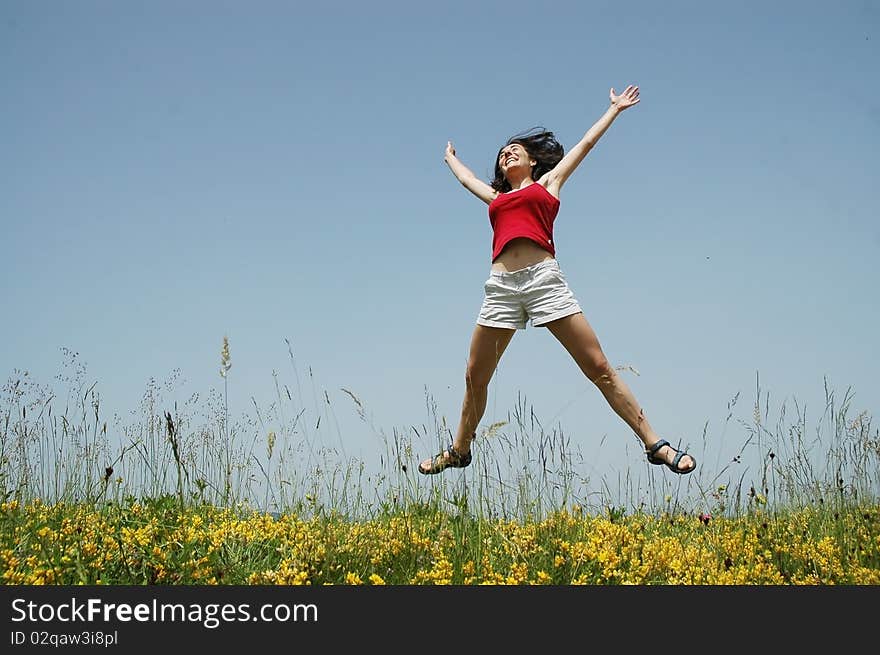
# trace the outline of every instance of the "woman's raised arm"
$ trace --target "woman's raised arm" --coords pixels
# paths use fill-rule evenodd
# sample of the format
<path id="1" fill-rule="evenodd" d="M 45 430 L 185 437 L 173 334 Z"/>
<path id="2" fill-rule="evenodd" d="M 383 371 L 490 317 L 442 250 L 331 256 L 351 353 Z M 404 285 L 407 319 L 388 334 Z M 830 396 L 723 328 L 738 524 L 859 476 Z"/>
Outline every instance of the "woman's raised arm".
<path id="1" fill-rule="evenodd" d="M 561 187 L 578 166 L 615 119 L 622 111 L 640 102 L 638 86 L 630 85 L 620 94 L 615 94 L 613 86 L 609 92 L 610 105 L 606 111 L 585 134 L 582 138 L 559 162 L 553 169 L 546 174 L 547 178 L 545 186 L 554 195 L 558 197 Z"/>
<path id="2" fill-rule="evenodd" d="M 448 141 L 446 148 L 444 160 L 460 183 L 480 199 L 489 204 L 499 193 L 488 184 L 476 177 L 473 172 L 458 159 L 451 141 Z"/>

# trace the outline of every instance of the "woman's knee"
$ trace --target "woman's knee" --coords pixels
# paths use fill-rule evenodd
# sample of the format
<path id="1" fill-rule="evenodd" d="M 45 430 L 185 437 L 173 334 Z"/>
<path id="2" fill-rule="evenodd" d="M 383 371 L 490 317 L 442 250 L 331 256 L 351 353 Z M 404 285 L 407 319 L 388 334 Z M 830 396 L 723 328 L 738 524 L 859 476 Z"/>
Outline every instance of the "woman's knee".
<path id="1" fill-rule="evenodd" d="M 492 374 L 492 370 L 487 371 L 482 368 L 469 363 L 466 370 L 465 381 L 467 388 L 471 390 L 484 390 L 488 387 Z"/>
<path id="2" fill-rule="evenodd" d="M 613 380 L 616 373 L 606 357 L 602 356 L 590 362 L 585 367 L 585 372 L 589 378 L 597 387 L 613 383 Z"/>

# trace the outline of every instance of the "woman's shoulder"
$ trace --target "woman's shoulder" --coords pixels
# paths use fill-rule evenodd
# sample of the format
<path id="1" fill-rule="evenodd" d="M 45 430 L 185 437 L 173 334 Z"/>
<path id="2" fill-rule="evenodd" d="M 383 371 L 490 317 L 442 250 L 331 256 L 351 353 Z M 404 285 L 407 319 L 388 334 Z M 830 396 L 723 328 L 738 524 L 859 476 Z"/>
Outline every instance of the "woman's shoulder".
<path id="1" fill-rule="evenodd" d="M 542 187 L 546 192 L 559 202 L 560 190 L 559 186 L 554 183 L 554 181 L 549 172 L 541 176 L 536 183 Z"/>

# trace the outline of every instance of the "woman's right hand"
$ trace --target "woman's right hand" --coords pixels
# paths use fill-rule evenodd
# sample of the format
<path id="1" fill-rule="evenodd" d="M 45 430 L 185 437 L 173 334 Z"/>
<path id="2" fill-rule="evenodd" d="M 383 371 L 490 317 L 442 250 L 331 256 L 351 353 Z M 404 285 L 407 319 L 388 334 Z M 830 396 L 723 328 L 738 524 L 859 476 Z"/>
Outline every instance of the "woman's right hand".
<path id="1" fill-rule="evenodd" d="M 447 144 L 445 152 L 445 159 L 447 159 L 447 161 L 450 156 L 454 157 L 456 153 L 455 154 L 455 149 L 451 141 L 448 141 Z"/>

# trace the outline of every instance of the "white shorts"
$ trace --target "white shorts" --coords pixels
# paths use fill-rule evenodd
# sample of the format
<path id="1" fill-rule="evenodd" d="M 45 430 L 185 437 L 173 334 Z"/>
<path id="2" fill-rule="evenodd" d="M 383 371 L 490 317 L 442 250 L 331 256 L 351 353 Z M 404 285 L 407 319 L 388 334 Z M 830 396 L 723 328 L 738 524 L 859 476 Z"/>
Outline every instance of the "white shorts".
<path id="1" fill-rule="evenodd" d="M 484 326 L 517 329 L 525 329 L 529 318 L 533 327 L 543 326 L 547 323 L 582 311 L 567 283 L 556 259 L 549 259 L 512 272 L 492 271 L 484 286 L 485 296 L 479 314 L 477 323 Z"/>

